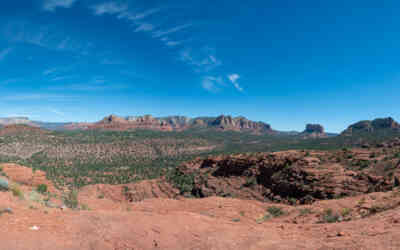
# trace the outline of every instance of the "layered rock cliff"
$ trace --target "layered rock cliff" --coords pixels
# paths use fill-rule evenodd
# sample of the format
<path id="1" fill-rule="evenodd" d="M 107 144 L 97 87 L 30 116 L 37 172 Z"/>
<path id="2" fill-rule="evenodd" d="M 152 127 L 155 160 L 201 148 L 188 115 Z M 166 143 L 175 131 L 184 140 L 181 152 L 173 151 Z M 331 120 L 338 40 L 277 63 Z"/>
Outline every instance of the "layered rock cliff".
<path id="1" fill-rule="evenodd" d="M 395 131 L 400 132 L 400 124 L 396 122 L 393 118 L 389 117 L 387 118 L 380 118 L 370 121 L 371 120 L 366 120 L 358 122 L 349 126 L 346 130 L 341 133 L 344 135 L 350 135 L 354 133 L 361 132 L 365 132 L 369 133 L 374 132 L 385 130 L 391 131 Z"/>

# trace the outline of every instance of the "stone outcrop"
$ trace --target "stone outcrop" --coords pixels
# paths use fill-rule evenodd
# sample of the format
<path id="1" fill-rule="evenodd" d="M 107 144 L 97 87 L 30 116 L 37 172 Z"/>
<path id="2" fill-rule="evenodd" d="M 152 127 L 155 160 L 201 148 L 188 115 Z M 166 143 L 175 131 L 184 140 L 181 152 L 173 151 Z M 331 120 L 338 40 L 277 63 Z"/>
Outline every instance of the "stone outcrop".
<path id="1" fill-rule="evenodd" d="M 171 131 L 173 130 L 172 126 L 165 121 L 155 118 L 150 115 L 141 116 L 133 117 L 119 117 L 115 115 L 111 115 L 98 122 L 87 126 L 88 129 L 95 129 L 118 130 L 142 129 L 158 130 L 165 131 Z"/>
<path id="2" fill-rule="evenodd" d="M 273 131 L 270 125 L 261 122 L 257 122 L 251 121 L 247 119 L 244 117 L 236 117 L 234 118 L 230 116 L 226 116 L 222 115 L 218 117 L 211 123 L 211 126 L 220 129 L 224 130 L 243 131 L 249 131 L 257 133 L 272 133 Z"/>
<path id="3" fill-rule="evenodd" d="M 254 155 L 236 155 L 211 157 L 204 159 L 197 159 L 179 166 L 177 176 L 192 178 L 192 186 L 189 192 L 196 197 L 225 196 L 247 199 L 253 199 L 263 201 L 269 201 L 306 204 L 317 200 L 330 199 L 367 193 L 392 190 L 393 186 L 392 180 L 383 177 L 356 171 L 349 170 L 337 163 L 323 163 L 316 157 L 307 157 L 304 153 L 296 151 L 289 151 L 276 153 L 262 153 Z"/>
<path id="4" fill-rule="evenodd" d="M 214 129 L 227 131 L 235 131 L 255 133 L 259 134 L 264 133 L 274 133 L 270 125 L 262 122 L 257 122 L 251 121 L 243 117 L 234 117 L 221 115 L 221 116 L 215 118 L 209 117 L 201 117 L 192 119 L 184 116 L 173 116 L 158 118 L 152 117 L 151 115 L 139 116 L 120 117 L 115 115 L 111 115 L 106 117 L 102 120 L 96 123 L 88 124 L 86 123 L 81 126 L 77 124 L 70 125 L 65 128 L 77 129 L 75 128 L 88 129 L 124 130 L 135 129 L 145 129 L 165 131 L 180 131 L 192 128 L 199 128 Z"/>
<path id="5" fill-rule="evenodd" d="M 327 137 L 327 134 L 326 134 L 323 126 L 319 124 L 307 124 L 305 130 L 301 133 L 300 134 L 301 137 L 306 138 L 323 138 Z"/>
<path id="6" fill-rule="evenodd" d="M 383 130 L 387 130 L 396 131 L 400 132 L 400 124 L 396 122 L 393 118 L 389 117 L 387 118 L 379 118 L 371 121 L 367 120 L 358 122 L 349 126 L 346 130 L 341 133 L 345 135 L 350 135 L 354 133 L 361 132 L 365 132 L 369 133 Z"/>
<path id="7" fill-rule="evenodd" d="M 5 126 L 10 125 L 23 124 L 28 125 L 32 125 L 33 123 L 34 122 L 30 121 L 28 117 L 10 117 L 6 118 L 0 118 L 0 125 Z"/>

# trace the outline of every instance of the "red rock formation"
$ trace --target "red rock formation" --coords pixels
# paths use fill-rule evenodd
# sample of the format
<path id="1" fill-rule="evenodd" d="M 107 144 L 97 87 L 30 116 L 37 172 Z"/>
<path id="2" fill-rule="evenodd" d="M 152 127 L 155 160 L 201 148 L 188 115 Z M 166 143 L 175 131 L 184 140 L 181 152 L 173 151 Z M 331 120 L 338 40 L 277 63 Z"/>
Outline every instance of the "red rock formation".
<path id="1" fill-rule="evenodd" d="M 387 191 L 393 189 L 393 184 L 391 180 L 365 173 L 348 170 L 343 166 L 334 162 L 322 164 L 318 158 L 306 157 L 303 152 L 288 151 L 275 153 L 262 153 L 254 155 L 240 155 L 209 157 L 203 160 L 199 159 L 183 164 L 177 172 L 177 176 L 193 178 L 193 186 L 190 192 L 194 195 L 201 197 L 217 196 L 233 196 L 238 198 L 253 199 L 264 201 L 289 202 L 309 203 L 315 200 L 336 198 L 344 196 L 352 196 L 377 191 Z"/>
<path id="2" fill-rule="evenodd" d="M 165 131 L 171 131 L 174 129 L 164 121 L 159 121 L 161 120 L 151 117 L 153 116 L 148 115 L 136 117 L 132 117 L 124 118 L 112 115 L 105 118 L 101 121 L 88 126 L 88 129 L 96 129 L 117 130 L 121 130 L 144 129 L 156 130 Z"/>
<path id="3" fill-rule="evenodd" d="M 305 129 L 300 135 L 301 137 L 306 138 L 323 138 L 327 137 L 327 134 L 326 134 L 323 126 L 319 124 L 307 124 Z"/>
<path id="4" fill-rule="evenodd" d="M 164 131 L 180 131 L 192 128 L 201 128 L 225 130 L 256 133 L 274 133 L 270 125 L 262 122 L 254 122 L 242 117 L 237 117 L 233 118 L 230 116 L 226 116 L 222 115 L 216 118 L 196 118 L 192 119 L 182 116 L 173 116 L 161 118 L 155 118 L 149 115 L 134 117 L 119 117 L 115 115 L 111 115 L 96 123 L 76 123 L 65 126 L 66 129 L 95 129 L 118 130 L 146 129 Z"/>
<path id="5" fill-rule="evenodd" d="M 356 132 L 373 132 L 381 130 L 385 130 L 400 131 L 400 124 L 396 122 L 393 118 L 389 117 L 387 118 L 379 118 L 372 121 L 361 121 L 351 125 L 344 131 L 341 133 L 345 135 L 350 135 Z"/>

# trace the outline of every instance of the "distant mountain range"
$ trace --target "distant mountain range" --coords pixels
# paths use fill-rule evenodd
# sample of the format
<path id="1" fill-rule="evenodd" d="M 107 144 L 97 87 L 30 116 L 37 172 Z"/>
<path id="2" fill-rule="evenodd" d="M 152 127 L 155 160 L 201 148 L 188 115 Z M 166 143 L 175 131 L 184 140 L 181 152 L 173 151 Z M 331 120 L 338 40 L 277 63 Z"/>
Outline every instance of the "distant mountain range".
<path id="1" fill-rule="evenodd" d="M 297 136 L 301 138 L 324 138 L 338 135 L 339 134 L 325 132 L 324 127 L 319 124 L 307 124 L 305 130 L 301 132 L 293 131 L 279 131 L 272 129 L 271 125 L 263 122 L 252 121 L 242 116 L 234 117 L 227 115 L 221 115 L 217 117 L 203 117 L 191 118 L 183 116 L 154 117 L 150 115 L 121 117 L 114 115 L 110 115 L 97 122 L 91 123 L 57 123 L 36 121 L 32 121 L 26 117 L 16 117 L 0 118 L 0 126 L 4 126 L 20 124 L 52 130 L 89 130 L 93 129 L 122 131 L 140 129 L 146 129 L 160 131 L 182 131 L 190 129 L 212 129 L 222 131 L 230 131 L 247 132 L 255 134 L 285 135 L 290 136 Z M 392 117 L 380 118 L 370 121 L 361 121 L 351 125 L 340 134 L 347 136 L 357 133 L 370 133 L 385 130 L 400 132 L 400 124 L 396 122 Z"/>

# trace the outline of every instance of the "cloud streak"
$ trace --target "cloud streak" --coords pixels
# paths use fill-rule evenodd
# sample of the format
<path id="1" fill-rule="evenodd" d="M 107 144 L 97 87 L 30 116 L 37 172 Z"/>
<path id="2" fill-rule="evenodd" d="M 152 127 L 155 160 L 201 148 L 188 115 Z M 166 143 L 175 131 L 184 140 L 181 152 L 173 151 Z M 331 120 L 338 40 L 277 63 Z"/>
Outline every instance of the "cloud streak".
<path id="1" fill-rule="evenodd" d="M 54 11 L 58 8 L 68 8 L 72 7 L 75 2 L 77 2 L 77 0 L 45 0 L 43 6 L 43 8 L 44 10 L 53 12 Z"/>
<path id="2" fill-rule="evenodd" d="M 126 4 L 119 3 L 113 2 L 103 2 L 105 3 L 98 4 L 91 7 L 94 12 L 94 15 L 98 16 L 107 15 L 105 14 L 112 15 L 116 15 L 117 18 L 132 21 L 137 21 L 145 18 L 160 11 L 160 9 L 158 8 L 149 9 L 141 12 L 135 11 L 130 10 L 128 5 Z M 137 22 L 136 25 L 138 25 Z"/>
<path id="3" fill-rule="evenodd" d="M 222 65 L 222 62 L 218 59 L 217 58 L 213 49 L 208 48 L 204 48 L 203 50 L 196 51 L 196 52 L 192 49 L 186 49 L 181 51 L 180 56 L 180 60 L 190 65 L 194 66 L 196 72 L 208 72 Z"/>
<path id="4" fill-rule="evenodd" d="M 238 91 L 243 92 L 243 88 L 239 85 L 238 81 L 240 78 L 241 77 L 237 74 L 231 74 L 227 76 L 228 78 L 234 86 Z"/>
<path id="5" fill-rule="evenodd" d="M 158 38 L 180 31 L 189 27 L 193 25 L 191 24 L 185 24 L 183 25 L 177 26 L 173 28 L 171 28 L 167 30 L 161 30 L 153 32 L 152 38 Z"/>
<path id="6" fill-rule="evenodd" d="M 100 16 L 106 14 L 114 15 L 115 14 L 119 14 L 123 12 L 127 11 L 128 7 L 126 4 L 121 4 L 113 2 L 106 2 L 104 3 L 103 3 L 92 6 L 92 8 L 94 12 L 94 14 Z"/>
<path id="7" fill-rule="evenodd" d="M 215 93 L 219 91 L 221 86 L 225 85 L 224 84 L 223 79 L 220 77 L 209 76 L 205 76 L 202 80 L 202 87 L 206 90 L 210 92 Z"/>
<path id="8" fill-rule="evenodd" d="M 141 11 L 133 10 L 126 4 L 122 3 L 112 2 L 105 2 L 98 4 L 92 6 L 93 14 L 97 16 L 102 16 L 107 14 L 112 15 L 119 19 L 124 20 L 129 22 L 135 26 L 134 32 L 146 32 L 151 34 L 152 38 L 159 39 L 164 42 L 165 46 L 172 47 L 182 44 L 182 41 L 173 41 L 165 37 L 172 34 L 188 28 L 193 24 L 185 24 L 163 30 L 161 29 L 156 30 L 157 26 L 149 22 L 145 22 L 142 20 L 148 17 L 161 11 L 161 8 L 154 8 Z"/>
<path id="9" fill-rule="evenodd" d="M 148 23 L 140 23 L 138 27 L 135 30 L 135 32 L 141 32 L 141 31 L 145 32 L 149 32 L 154 30 L 155 28 L 156 27 L 152 24 Z"/>
<path id="10" fill-rule="evenodd" d="M 24 22 L 10 22 L 4 32 L 4 35 L 9 42 L 16 43 L 22 43 L 57 51 L 69 51 L 74 52 L 81 55 L 86 55 L 92 48 L 93 44 L 74 39 L 61 33 L 52 26 L 38 26 L 32 23 Z"/>
<path id="11" fill-rule="evenodd" d="M 12 48 L 5 48 L 7 49 L 0 50 L 0 61 L 2 61 L 12 52 Z"/>
<path id="12" fill-rule="evenodd" d="M 28 94 L 23 94 L 11 95 L 2 97 L 2 100 L 9 101 L 41 101 L 45 100 L 50 101 L 63 101 L 68 100 L 72 98 L 71 96 L 60 95 L 50 94 L 44 94 L 30 93 L 26 93 Z"/>

